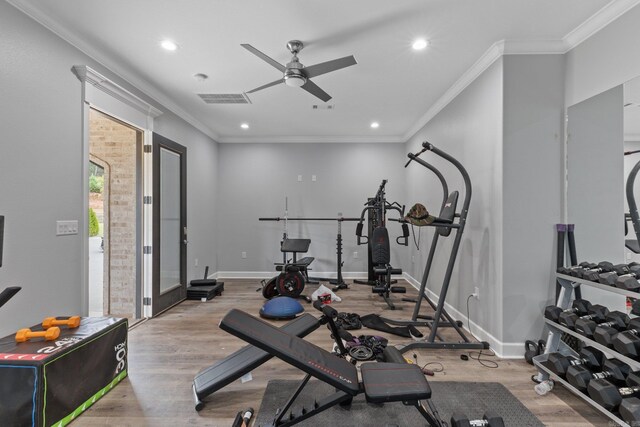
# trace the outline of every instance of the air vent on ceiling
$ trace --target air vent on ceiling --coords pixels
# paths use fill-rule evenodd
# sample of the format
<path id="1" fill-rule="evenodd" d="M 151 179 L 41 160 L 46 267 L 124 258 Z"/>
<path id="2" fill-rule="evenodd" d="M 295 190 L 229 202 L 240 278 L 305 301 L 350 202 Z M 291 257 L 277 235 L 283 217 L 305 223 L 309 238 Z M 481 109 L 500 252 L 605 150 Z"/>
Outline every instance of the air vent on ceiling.
<path id="1" fill-rule="evenodd" d="M 335 107 L 335 105 L 331 104 L 327 104 L 323 105 L 312 105 L 312 109 L 317 110 L 333 110 Z"/>
<path id="2" fill-rule="evenodd" d="M 247 104 L 251 102 L 246 94 L 197 94 L 205 103 L 210 104 Z"/>

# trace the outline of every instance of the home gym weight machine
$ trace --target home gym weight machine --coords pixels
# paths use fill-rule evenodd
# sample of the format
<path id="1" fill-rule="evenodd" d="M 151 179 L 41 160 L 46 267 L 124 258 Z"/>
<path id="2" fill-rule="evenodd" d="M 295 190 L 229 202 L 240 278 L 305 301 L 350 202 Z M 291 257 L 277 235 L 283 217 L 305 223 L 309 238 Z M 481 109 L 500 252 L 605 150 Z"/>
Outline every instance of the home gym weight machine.
<path id="1" fill-rule="evenodd" d="M 336 218 L 322 217 L 312 217 L 306 218 L 300 217 L 288 218 L 288 202 L 285 198 L 285 215 L 281 217 L 261 217 L 258 221 L 284 221 L 283 239 L 281 243 L 281 249 L 283 253 L 283 264 L 276 264 L 276 269 L 281 271 L 279 275 L 264 283 L 263 284 L 263 296 L 270 299 L 278 294 L 295 297 L 300 295 L 305 283 L 310 283 L 307 268 L 314 258 L 308 256 L 297 261 L 296 254 L 300 252 L 306 252 L 310 243 L 310 239 L 289 239 L 287 232 L 287 221 L 337 221 L 338 229 L 336 241 L 337 265 L 337 279 L 320 279 L 335 285 L 334 290 L 345 289 L 349 286 L 343 281 L 342 270 L 344 263 L 342 259 L 342 222 L 347 221 L 360 221 L 360 218 L 353 218 L 343 217 L 340 212 Z M 293 252 L 293 260 L 287 259 L 287 252 Z"/>
<path id="2" fill-rule="evenodd" d="M 390 279 L 392 275 L 402 274 L 402 269 L 394 268 L 390 265 L 390 245 L 388 231 L 386 227 L 387 211 L 394 210 L 398 212 L 402 218 L 405 207 L 396 202 L 390 203 L 385 199 L 385 186 L 388 181 L 384 179 L 380 185 L 375 196 L 366 202 L 356 229 L 357 245 L 368 244 L 368 281 L 355 280 L 354 283 L 364 284 L 372 286 L 372 292 L 381 295 L 391 310 L 396 308 L 390 298 L 390 293 L 406 293 L 406 288 L 402 286 L 391 286 L 398 281 Z M 402 223 L 402 236 L 396 237 L 396 242 L 401 245 L 408 246 L 409 231 L 407 224 Z M 368 235 L 364 236 L 362 233 L 365 214 L 368 214 Z"/>
<path id="3" fill-rule="evenodd" d="M 455 320 L 449 315 L 444 307 L 447 294 L 465 226 L 471 200 L 472 188 L 470 178 L 466 170 L 458 160 L 426 141 L 422 145 L 423 149 L 415 154 L 408 153 L 409 161 L 405 164 L 406 168 L 413 161 L 430 170 L 438 177 L 442 186 L 444 196 L 441 210 L 438 216 L 432 219 L 430 226 L 436 227 L 421 282 L 418 299 L 416 301 L 411 321 L 399 321 L 383 318 L 388 323 L 402 325 L 427 326 L 430 330 L 429 336 L 424 340 L 412 342 L 398 347 L 403 353 L 416 348 L 475 349 L 489 349 L 489 342 L 472 342 L 467 336 L 462 328 L 461 322 Z M 448 237 L 454 229 L 455 236 L 437 304 L 432 301 L 426 294 L 426 287 L 438 243 L 439 236 Z M 456 213 L 459 191 L 454 191 L 449 194 L 448 185 L 442 173 L 437 168 L 418 157 L 427 151 L 431 152 L 453 165 L 459 172 L 463 178 L 465 190 L 463 205 L 460 211 Z M 453 327 L 462 341 L 445 341 L 438 333 L 439 327 Z M 420 315 L 421 304 L 423 299 L 431 306 L 435 313 L 433 317 Z"/>

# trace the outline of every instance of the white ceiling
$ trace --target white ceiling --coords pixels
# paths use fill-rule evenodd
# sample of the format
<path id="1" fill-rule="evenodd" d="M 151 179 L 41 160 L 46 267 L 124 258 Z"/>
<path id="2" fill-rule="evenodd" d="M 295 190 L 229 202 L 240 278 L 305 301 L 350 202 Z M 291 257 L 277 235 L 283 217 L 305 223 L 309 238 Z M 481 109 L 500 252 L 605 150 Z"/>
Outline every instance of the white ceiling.
<path id="1" fill-rule="evenodd" d="M 449 89 L 497 42 L 503 40 L 532 43 L 564 41 L 592 16 L 600 16 L 628 1 L 590 0 L 305 0 L 190 0 L 186 1 L 166 0 L 7 0 L 15 5 L 135 85 L 221 142 L 274 141 L 380 141 L 403 142 L 424 123 L 427 112 L 444 99 Z M 292 57 L 285 45 L 292 38 L 306 43 L 298 58 L 306 66 L 353 54 L 357 65 L 317 77 L 312 80 L 334 98 L 327 103 L 336 106 L 331 110 L 313 110 L 312 105 L 323 105 L 321 101 L 301 89 L 279 85 L 248 95 L 252 103 L 244 105 L 206 105 L 196 93 L 242 93 L 281 77 L 279 71 L 241 47 L 240 43 L 248 43 L 284 65 Z M 159 41 L 169 37 L 178 43 L 180 49 L 171 53 L 160 49 Z M 431 45 L 423 51 L 412 51 L 411 44 L 415 37 L 427 38 Z M 198 72 L 211 77 L 202 83 L 192 76 Z M 372 121 L 381 122 L 378 130 L 369 128 Z M 239 127 L 244 121 L 251 126 L 247 131 Z M 566 43 L 557 49 L 566 49 Z"/>

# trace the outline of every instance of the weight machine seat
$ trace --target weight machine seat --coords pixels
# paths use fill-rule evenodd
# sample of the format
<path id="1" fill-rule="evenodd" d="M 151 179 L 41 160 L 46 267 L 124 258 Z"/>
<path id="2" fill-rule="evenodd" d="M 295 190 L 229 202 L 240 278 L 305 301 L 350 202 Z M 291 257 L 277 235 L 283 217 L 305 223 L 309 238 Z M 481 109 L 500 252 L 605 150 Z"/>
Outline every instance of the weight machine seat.
<path id="1" fill-rule="evenodd" d="M 385 275 L 388 273 L 392 275 L 397 275 L 402 274 L 402 269 L 398 268 L 394 268 L 390 266 L 384 266 L 380 267 L 376 266 L 373 270 L 375 275 Z"/>
<path id="2" fill-rule="evenodd" d="M 299 266 L 304 266 L 305 268 L 309 266 L 314 260 L 316 258 L 312 257 L 304 257 L 296 261 L 296 265 Z"/>
<path id="3" fill-rule="evenodd" d="M 373 362 L 362 364 L 360 368 L 362 376 L 363 384 L 366 400 L 372 403 L 380 403 L 402 401 L 413 401 L 429 399 L 431 396 L 431 389 L 424 375 L 418 365 L 405 363 L 380 363 Z"/>
<path id="4" fill-rule="evenodd" d="M 303 271 L 307 269 L 310 264 L 314 261 L 315 257 L 304 257 L 291 263 L 286 264 L 287 266 L 287 271 Z M 281 263 L 275 263 L 276 267 L 276 271 L 282 271 L 285 264 Z"/>
<path id="5" fill-rule="evenodd" d="M 281 252 L 304 253 L 308 251 L 311 241 L 310 239 L 291 239 L 287 238 L 282 241 L 281 248 Z"/>
<path id="6" fill-rule="evenodd" d="M 201 399 L 215 392 L 263 364 L 274 356 L 252 345 L 247 345 L 223 359 L 204 369 L 195 376 L 193 383 L 195 392 L 198 398 Z M 316 330 L 320 325 L 317 319 L 310 314 L 306 313 L 301 316 L 283 325 L 281 329 L 290 334 L 302 337 Z"/>

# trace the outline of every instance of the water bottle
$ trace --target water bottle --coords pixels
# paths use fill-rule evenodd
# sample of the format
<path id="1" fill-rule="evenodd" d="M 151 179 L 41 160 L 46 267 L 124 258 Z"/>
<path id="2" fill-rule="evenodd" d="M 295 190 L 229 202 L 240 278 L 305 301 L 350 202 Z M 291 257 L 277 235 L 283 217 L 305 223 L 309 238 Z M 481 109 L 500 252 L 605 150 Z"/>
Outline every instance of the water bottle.
<path id="1" fill-rule="evenodd" d="M 534 389 L 538 395 L 542 395 L 541 396 L 546 394 L 553 389 L 554 385 L 554 381 L 550 379 L 549 380 L 543 381 L 538 384 L 534 387 Z"/>

